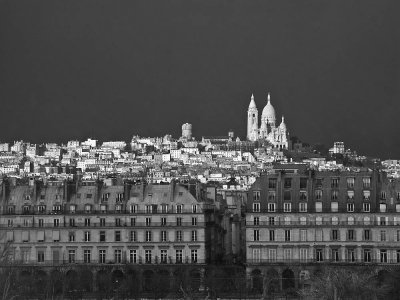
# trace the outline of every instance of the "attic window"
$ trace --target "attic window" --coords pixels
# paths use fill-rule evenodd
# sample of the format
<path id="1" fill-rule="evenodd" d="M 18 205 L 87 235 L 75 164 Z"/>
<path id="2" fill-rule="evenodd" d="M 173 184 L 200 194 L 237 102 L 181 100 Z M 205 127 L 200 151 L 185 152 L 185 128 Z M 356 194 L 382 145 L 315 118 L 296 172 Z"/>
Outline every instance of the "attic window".
<path id="1" fill-rule="evenodd" d="M 30 196 L 28 195 L 26 195 L 25 198 L 25 200 L 30 200 Z"/>

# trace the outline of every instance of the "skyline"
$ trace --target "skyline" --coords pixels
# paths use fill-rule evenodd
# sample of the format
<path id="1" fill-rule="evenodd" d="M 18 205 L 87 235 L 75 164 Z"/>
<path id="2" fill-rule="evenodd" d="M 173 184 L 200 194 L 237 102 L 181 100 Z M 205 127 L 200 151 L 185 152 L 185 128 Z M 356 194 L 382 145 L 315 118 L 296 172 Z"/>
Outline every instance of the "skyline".
<path id="1" fill-rule="evenodd" d="M 284 115 L 291 135 L 311 144 L 321 142 L 330 147 L 334 141 L 344 141 L 346 146 L 362 154 L 383 158 L 400 158 L 400 141 L 397 137 L 396 118 L 400 111 L 397 101 L 400 97 L 399 46 L 400 22 L 395 13 L 399 5 L 396 1 L 365 1 L 361 7 L 347 1 L 310 1 L 306 3 L 222 1 L 215 3 L 192 1 L 121 2 L 114 4 L 105 2 L 65 3 L 17 1 L 0 1 L 0 96 L 3 114 L 0 124 L 3 129 L 0 141 L 24 140 L 35 142 L 65 142 L 70 139 L 83 139 L 90 136 L 104 140 L 130 139 L 135 133 L 144 136 L 180 135 L 181 125 L 187 122 L 192 124 L 195 137 L 227 134 L 230 128 L 243 140 L 246 135 L 247 110 L 252 92 L 259 110 L 267 104 L 267 93 L 271 92 L 271 101 L 279 115 Z"/>

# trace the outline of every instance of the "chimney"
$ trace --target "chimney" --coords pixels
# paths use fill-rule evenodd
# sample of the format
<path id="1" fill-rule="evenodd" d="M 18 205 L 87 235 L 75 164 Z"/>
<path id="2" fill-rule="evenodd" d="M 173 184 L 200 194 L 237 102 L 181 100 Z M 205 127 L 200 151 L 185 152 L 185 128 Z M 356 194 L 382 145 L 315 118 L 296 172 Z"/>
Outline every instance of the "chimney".
<path id="1" fill-rule="evenodd" d="M 172 179 L 170 183 L 169 188 L 170 202 L 174 202 L 174 196 L 175 188 L 175 184 L 176 184 L 174 179 Z"/>

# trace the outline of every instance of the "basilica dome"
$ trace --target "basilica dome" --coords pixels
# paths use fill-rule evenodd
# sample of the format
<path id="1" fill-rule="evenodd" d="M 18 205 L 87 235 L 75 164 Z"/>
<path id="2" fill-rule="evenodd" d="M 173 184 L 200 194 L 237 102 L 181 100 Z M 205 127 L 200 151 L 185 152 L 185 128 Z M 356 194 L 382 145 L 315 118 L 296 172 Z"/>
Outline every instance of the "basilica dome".
<path id="1" fill-rule="evenodd" d="M 262 121 L 268 121 L 269 123 L 273 123 L 275 124 L 276 119 L 275 110 L 270 101 L 270 94 L 268 94 L 268 102 L 266 106 L 264 108 L 262 112 L 262 118 L 261 116 Z"/>

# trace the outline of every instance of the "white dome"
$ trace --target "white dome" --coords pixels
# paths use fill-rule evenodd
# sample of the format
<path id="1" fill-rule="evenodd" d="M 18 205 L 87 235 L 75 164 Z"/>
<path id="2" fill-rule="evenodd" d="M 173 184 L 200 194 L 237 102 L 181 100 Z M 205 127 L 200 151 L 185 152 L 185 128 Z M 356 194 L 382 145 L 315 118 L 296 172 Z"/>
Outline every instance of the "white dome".
<path id="1" fill-rule="evenodd" d="M 262 112 L 262 121 L 267 121 L 271 123 L 275 123 L 276 119 L 275 110 L 270 101 L 270 94 L 268 94 L 268 102 L 266 106 L 264 108 Z"/>

